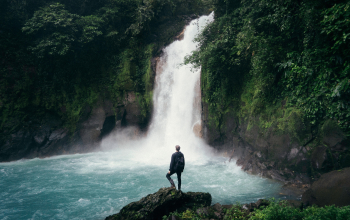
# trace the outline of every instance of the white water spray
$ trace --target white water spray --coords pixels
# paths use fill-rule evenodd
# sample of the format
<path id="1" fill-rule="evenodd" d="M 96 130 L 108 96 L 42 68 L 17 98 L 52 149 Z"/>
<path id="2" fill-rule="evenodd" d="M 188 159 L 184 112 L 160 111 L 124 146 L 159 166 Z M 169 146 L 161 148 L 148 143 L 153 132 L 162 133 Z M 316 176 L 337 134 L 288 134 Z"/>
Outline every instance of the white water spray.
<path id="1" fill-rule="evenodd" d="M 103 148 L 114 148 L 120 153 L 128 154 L 132 149 L 132 157 L 137 158 L 138 162 L 165 164 L 169 163 L 171 155 L 174 151 L 176 145 L 181 145 L 181 150 L 185 155 L 186 161 L 190 161 L 194 163 L 203 163 L 203 158 L 207 158 L 210 155 L 212 150 L 205 144 L 203 140 L 195 135 L 194 130 L 200 126 L 200 68 L 194 72 L 191 71 L 191 65 L 181 65 L 184 61 L 184 57 L 196 49 L 197 45 L 193 41 L 197 34 L 209 23 L 213 21 L 213 12 L 208 16 L 202 16 L 201 18 L 194 20 L 186 27 L 183 40 L 174 42 L 163 50 L 163 55 L 158 61 L 155 81 L 155 85 L 153 101 L 154 105 L 153 119 L 148 132 L 147 137 L 137 140 L 130 140 L 121 134 L 105 139 L 102 144 Z"/>

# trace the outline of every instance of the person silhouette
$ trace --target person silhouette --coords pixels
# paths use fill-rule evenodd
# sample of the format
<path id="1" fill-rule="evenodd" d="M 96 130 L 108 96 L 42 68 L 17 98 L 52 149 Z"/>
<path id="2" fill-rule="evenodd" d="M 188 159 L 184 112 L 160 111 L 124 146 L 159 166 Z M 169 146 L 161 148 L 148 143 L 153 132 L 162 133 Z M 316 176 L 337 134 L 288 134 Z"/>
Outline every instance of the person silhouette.
<path id="1" fill-rule="evenodd" d="M 175 173 L 177 174 L 178 184 L 178 190 L 181 190 L 181 175 L 184 169 L 185 165 L 185 161 L 184 156 L 182 152 L 180 152 L 180 146 L 178 145 L 175 146 L 176 152 L 172 154 L 171 158 L 170 167 L 168 173 L 166 174 L 166 178 L 168 179 L 170 183 L 172 188 L 176 188 L 173 180 L 172 180 L 170 176 Z"/>

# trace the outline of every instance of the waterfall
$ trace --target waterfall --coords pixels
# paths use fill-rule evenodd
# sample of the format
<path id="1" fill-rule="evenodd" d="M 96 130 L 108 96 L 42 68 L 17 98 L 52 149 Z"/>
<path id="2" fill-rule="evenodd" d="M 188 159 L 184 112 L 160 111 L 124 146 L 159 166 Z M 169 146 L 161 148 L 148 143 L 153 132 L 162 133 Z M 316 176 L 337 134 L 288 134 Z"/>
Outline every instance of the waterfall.
<path id="1" fill-rule="evenodd" d="M 194 102 L 200 100 L 200 69 L 193 72 L 191 70 L 191 65 L 180 66 L 183 62 L 185 56 L 190 54 L 198 46 L 193 41 L 195 37 L 207 23 L 213 21 L 213 14 L 208 16 L 202 17 L 191 22 L 186 28 L 184 34 L 184 39 L 180 41 L 176 41 L 163 50 L 164 54 L 161 58 L 157 66 L 156 84 L 154 94 L 154 117 L 150 129 L 150 136 L 158 136 L 162 143 L 169 145 L 173 145 L 177 143 L 184 144 L 191 142 L 194 137 L 193 128 L 194 124 L 200 120 L 200 102 Z"/>
<path id="2" fill-rule="evenodd" d="M 170 151 L 174 151 L 174 146 L 178 144 L 183 147 L 184 151 L 191 153 L 199 147 L 204 144 L 195 134 L 193 130 L 195 123 L 200 122 L 201 115 L 200 98 L 200 69 L 191 72 L 191 65 L 181 65 L 184 61 L 184 57 L 196 49 L 197 45 L 193 40 L 200 31 L 205 27 L 207 23 L 213 21 L 213 13 L 208 16 L 204 16 L 198 19 L 194 20 L 186 27 L 183 40 L 174 42 L 163 50 L 164 54 L 160 59 L 157 66 L 157 70 L 155 82 L 154 99 L 154 117 L 149 132 L 149 140 L 157 145 L 166 148 L 170 148 Z"/>
<path id="3" fill-rule="evenodd" d="M 137 151 L 132 152 L 140 156 L 141 160 L 148 162 L 169 163 L 170 157 L 175 150 L 175 145 L 179 145 L 187 160 L 198 161 L 202 158 L 210 155 L 210 149 L 198 135 L 200 128 L 201 110 L 200 95 L 200 69 L 193 70 L 191 64 L 183 65 L 184 57 L 192 52 L 199 45 L 193 40 L 207 24 L 213 21 L 213 12 L 208 16 L 204 16 L 194 20 L 185 28 L 183 40 L 175 41 L 163 50 L 163 54 L 160 58 L 157 64 L 153 101 L 154 107 L 153 117 L 146 137 L 136 140 L 130 140 L 121 133 L 116 135 L 108 140 L 106 140 L 101 144 L 106 148 L 113 146 L 117 149 L 124 148 L 133 148 Z"/>

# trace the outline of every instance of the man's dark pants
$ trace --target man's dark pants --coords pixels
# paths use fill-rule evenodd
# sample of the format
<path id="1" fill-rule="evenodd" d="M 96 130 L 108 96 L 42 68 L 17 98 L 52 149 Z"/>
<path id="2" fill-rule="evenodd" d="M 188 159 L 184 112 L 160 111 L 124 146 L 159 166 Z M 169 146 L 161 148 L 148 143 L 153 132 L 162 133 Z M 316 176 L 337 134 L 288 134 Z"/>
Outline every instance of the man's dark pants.
<path id="1" fill-rule="evenodd" d="M 175 185 L 173 181 L 170 176 L 175 173 L 177 174 L 178 184 L 178 190 L 182 189 L 181 188 L 181 173 L 183 172 L 179 172 L 171 171 L 169 175 L 169 173 L 166 174 L 166 178 L 168 179 L 172 186 L 176 186 Z"/>

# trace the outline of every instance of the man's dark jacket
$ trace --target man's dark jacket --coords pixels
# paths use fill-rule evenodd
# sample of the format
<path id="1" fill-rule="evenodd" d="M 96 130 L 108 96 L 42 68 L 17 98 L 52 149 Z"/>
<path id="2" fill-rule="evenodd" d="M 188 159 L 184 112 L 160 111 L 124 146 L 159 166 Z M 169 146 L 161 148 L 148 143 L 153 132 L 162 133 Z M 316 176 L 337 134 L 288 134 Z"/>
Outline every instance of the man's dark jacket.
<path id="1" fill-rule="evenodd" d="M 171 158 L 170 167 L 169 171 L 173 173 L 177 171 L 175 169 L 177 158 L 178 158 L 182 156 L 183 157 L 185 156 L 180 152 L 176 152 L 174 153 L 173 153 Z M 185 166 L 185 157 L 184 159 L 184 168 Z"/>

